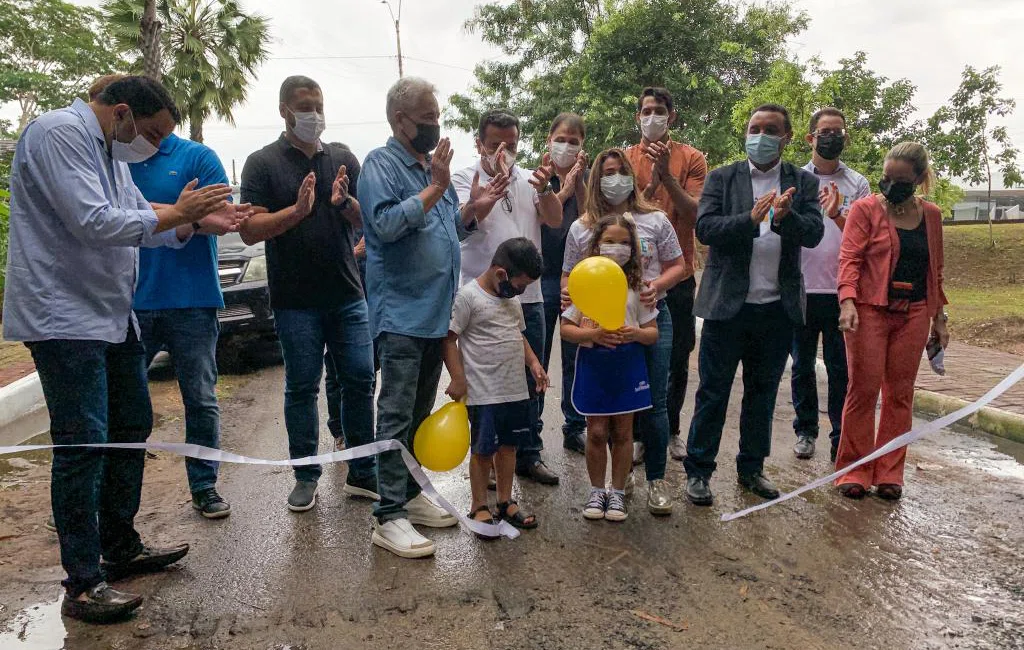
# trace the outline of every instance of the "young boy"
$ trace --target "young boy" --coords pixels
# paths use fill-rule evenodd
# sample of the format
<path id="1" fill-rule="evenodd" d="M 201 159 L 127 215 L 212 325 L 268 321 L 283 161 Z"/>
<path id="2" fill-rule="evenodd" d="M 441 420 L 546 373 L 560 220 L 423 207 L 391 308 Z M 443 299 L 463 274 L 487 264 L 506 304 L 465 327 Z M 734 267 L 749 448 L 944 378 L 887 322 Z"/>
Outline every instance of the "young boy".
<path id="1" fill-rule="evenodd" d="M 444 346 L 444 360 L 452 379 L 446 392 L 454 401 L 467 397 L 472 439 L 470 470 L 472 505 L 470 517 L 488 523 L 495 522 L 487 502 L 488 475 L 493 464 L 497 482 L 498 517 L 519 528 L 528 529 L 537 527 L 536 516 L 524 514 L 511 496 L 517 443 L 529 430 L 537 415 L 532 412 L 524 366 L 531 372 L 539 392 L 546 390 L 548 380 L 541 363 L 523 334 L 526 325 L 522 307 L 517 299 L 542 273 L 542 259 L 535 245 L 527 238 L 514 238 L 502 243 L 493 256 L 490 267 L 475 280 L 462 287 L 455 298 L 449 334 Z"/>

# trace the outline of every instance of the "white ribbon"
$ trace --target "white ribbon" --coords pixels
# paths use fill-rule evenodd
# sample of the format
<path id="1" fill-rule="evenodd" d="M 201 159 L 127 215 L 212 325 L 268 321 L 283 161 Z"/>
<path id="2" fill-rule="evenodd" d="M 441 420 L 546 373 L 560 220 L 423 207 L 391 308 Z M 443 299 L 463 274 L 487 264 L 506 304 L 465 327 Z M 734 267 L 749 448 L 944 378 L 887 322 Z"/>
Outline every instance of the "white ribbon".
<path id="1" fill-rule="evenodd" d="M 363 445 L 350 449 L 296 459 L 276 460 L 253 458 L 194 444 L 158 442 L 134 443 L 109 443 L 65 445 L 34 445 L 0 446 L 0 456 L 38 450 L 50 450 L 60 448 L 91 448 L 137 450 L 159 450 L 186 457 L 210 461 L 255 465 L 292 466 L 323 465 L 376 455 L 388 451 L 399 451 L 411 475 L 420 486 L 422 491 L 445 510 L 457 518 L 464 529 L 486 536 L 503 536 L 512 540 L 519 536 L 520 531 L 504 520 L 495 525 L 475 521 L 460 512 L 448 501 L 438 493 L 420 465 L 402 443 L 396 440 L 384 440 Z"/>
<path id="2" fill-rule="evenodd" d="M 956 411 L 899 436 L 870 454 L 841 470 L 815 480 L 791 492 L 784 494 L 773 500 L 729 514 L 722 515 L 721 521 L 728 522 L 788 500 L 806 492 L 830 483 L 858 467 L 951 425 L 956 422 L 973 414 L 986 406 L 1024 378 L 1024 365 L 1023 364 L 978 400 Z"/>

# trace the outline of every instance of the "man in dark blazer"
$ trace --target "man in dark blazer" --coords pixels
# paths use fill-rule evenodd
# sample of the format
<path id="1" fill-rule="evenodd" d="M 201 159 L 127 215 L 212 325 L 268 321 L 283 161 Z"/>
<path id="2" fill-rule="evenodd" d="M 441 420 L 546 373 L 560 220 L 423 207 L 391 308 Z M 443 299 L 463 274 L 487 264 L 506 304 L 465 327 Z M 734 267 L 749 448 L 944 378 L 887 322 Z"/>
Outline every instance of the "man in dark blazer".
<path id="1" fill-rule="evenodd" d="M 698 211 L 696 237 L 710 249 L 693 312 L 704 319 L 699 355 L 699 383 L 687 446 L 687 496 L 695 505 L 710 505 L 713 499 L 708 480 L 714 471 L 731 391 L 738 364 L 743 366 L 743 393 L 737 466 L 740 485 L 767 500 L 778 496 L 778 490 L 763 474 L 764 459 L 769 455 L 773 416 L 777 393 L 791 344 L 793 326 L 804 322 L 805 296 L 800 263 L 801 247 L 814 248 L 823 237 L 824 227 L 818 200 L 818 182 L 816 176 L 780 159 L 793 134 L 787 110 L 782 106 L 767 104 L 756 108 L 748 123 L 746 142 L 747 159 L 712 171 L 707 178 Z"/>

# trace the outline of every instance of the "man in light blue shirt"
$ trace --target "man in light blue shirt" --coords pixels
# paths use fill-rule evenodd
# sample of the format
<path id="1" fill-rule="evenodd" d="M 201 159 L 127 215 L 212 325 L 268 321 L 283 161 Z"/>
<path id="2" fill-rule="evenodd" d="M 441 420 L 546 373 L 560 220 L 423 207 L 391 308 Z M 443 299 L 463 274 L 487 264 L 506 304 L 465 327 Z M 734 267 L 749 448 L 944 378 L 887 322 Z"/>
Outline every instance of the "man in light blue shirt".
<path id="1" fill-rule="evenodd" d="M 51 421 L 51 437 L 56 444 L 145 442 L 153 426 L 139 330 L 131 309 L 140 246 L 181 246 L 190 239 L 194 222 L 223 208 L 231 188 L 218 184 L 199 190 L 190 182 L 174 203 L 154 210 L 133 183 L 126 163 L 146 160 L 181 118 L 166 90 L 159 83 L 140 77 L 127 77 L 110 85 L 95 102 L 76 101 L 71 107 L 47 113 L 25 127 L 17 145 L 11 177 L 10 241 L 4 304 L 4 338 L 27 342 L 40 378 Z M 52 504 L 66 578 L 63 614 L 95 623 L 123 617 L 141 605 L 142 597 L 113 590 L 105 583 L 134 573 L 161 568 L 184 557 L 188 545 L 160 550 L 144 545 L 133 525 L 140 498 L 145 452 L 62 449 L 55 450 L 52 468 Z"/>
<path id="2" fill-rule="evenodd" d="M 451 145 L 447 138 L 440 139 L 439 110 L 434 87 L 422 79 L 408 77 L 398 80 L 387 94 L 387 118 L 393 133 L 386 145 L 371 152 L 364 161 L 357 189 L 362 202 L 367 261 L 366 277 L 371 333 L 379 347 L 382 389 L 378 401 L 377 440 L 397 439 L 409 447 L 412 436 L 434 405 L 442 364 L 442 343 L 447 335 L 455 293 L 459 285 L 461 251 L 458 243 L 476 228 L 476 202 L 493 189 L 489 186 L 475 188 L 470 201 L 460 209 L 458 197 L 450 182 Z M 434 553 L 434 543 L 417 532 L 411 524 L 433 527 L 455 526 L 457 520 L 422 494 L 397 452 L 387 452 L 378 458 L 378 491 L 381 499 L 375 508 L 373 543 L 402 557 L 425 557 Z"/>

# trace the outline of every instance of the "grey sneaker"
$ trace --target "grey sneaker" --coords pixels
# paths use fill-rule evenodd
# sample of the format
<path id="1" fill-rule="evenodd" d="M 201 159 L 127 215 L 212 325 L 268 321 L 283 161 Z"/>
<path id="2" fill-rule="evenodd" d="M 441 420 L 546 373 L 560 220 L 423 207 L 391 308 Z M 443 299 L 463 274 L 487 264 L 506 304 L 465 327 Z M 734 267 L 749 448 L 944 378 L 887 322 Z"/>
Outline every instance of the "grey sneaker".
<path id="1" fill-rule="evenodd" d="M 288 509 L 294 512 L 304 512 L 313 508 L 316 503 L 316 495 L 318 484 L 316 481 L 302 481 L 298 480 L 288 498 Z"/>
<path id="2" fill-rule="evenodd" d="M 673 507 L 673 503 L 669 487 L 664 479 L 658 479 L 648 482 L 648 496 L 647 505 L 650 513 L 657 515 L 667 515 L 671 514 Z"/>
<path id="3" fill-rule="evenodd" d="M 812 436 L 800 435 L 794 447 L 795 456 L 799 459 L 809 459 L 813 457 L 815 453 L 815 440 Z"/>
<path id="4" fill-rule="evenodd" d="M 619 522 L 624 521 L 627 517 L 627 509 L 624 495 L 614 492 L 608 493 L 608 505 L 605 514 L 605 519 L 610 521 Z"/>
<path id="5" fill-rule="evenodd" d="M 672 459 L 679 461 L 685 460 L 686 454 L 686 440 L 680 435 L 675 435 L 670 437 L 669 446 L 669 453 Z"/>

